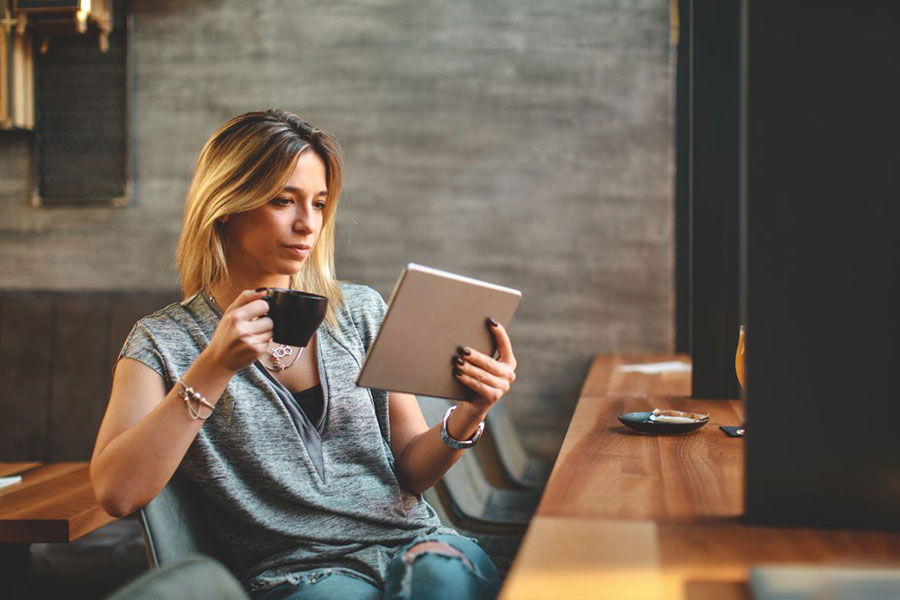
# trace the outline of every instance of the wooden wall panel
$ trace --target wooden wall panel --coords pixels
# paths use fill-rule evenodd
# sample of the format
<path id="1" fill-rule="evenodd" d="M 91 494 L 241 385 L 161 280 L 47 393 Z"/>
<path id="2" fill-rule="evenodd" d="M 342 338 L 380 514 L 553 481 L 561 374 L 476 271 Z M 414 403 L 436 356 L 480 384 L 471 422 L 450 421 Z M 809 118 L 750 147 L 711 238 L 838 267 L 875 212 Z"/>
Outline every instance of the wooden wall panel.
<path id="1" fill-rule="evenodd" d="M 47 445 L 47 425 L 52 353 L 54 297 L 40 293 L 0 293 L 0 379 L 3 383 L 3 390 L 0 394 L 0 412 L 3 416 L 0 431 L 0 461 L 39 460 L 45 456 Z"/>
<path id="2" fill-rule="evenodd" d="M 108 379 L 102 375 L 107 369 L 107 347 L 110 298 L 104 295 L 73 293 L 59 298 L 54 314 L 55 332 L 52 347 L 54 358 L 51 377 L 50 412 L 50 445 L 48 460 L 86 460 L 90 458 L 94 439 L 99 426 L 108 393 Z"/>
<path id="3" fill-rule="evenodd" d="M 113 365 L 126 336 L 138 319 L 181 298 L 176 290 L 152 291 L 77 292 L 21 291 L 0 291 L 0 379 L 6 384 L 0 396 L 0 461 L 36 460 L 86 460 L 90 458 L 97 431 L 108 402 Z"/>
<path id="4" fill-rule="evenodd" d="M 181 300 L 180 295 L 176 290 L 157 292 L 144 292 L 132 291 L 118 293 L 110 309 L 109 322 L 107 356 L 108 370 L 107 379 L 111 382 L 112 370 L 119 352 L 128 334 L 137 320 L 171 303 Z"/>

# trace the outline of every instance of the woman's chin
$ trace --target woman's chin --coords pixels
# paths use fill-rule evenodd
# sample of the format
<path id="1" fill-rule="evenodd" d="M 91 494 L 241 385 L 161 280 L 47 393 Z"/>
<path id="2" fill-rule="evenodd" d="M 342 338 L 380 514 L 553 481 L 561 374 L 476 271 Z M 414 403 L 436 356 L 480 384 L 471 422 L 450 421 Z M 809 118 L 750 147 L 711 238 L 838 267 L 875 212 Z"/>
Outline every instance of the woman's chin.
<path id="1" fill-rule="evenodd" d="M 307 261 L 305 260 L 293 260 L 286 264 L 284 266 L 280 271 L 280 274 L 289 276 L 294 275 L 302 271 Z"/>

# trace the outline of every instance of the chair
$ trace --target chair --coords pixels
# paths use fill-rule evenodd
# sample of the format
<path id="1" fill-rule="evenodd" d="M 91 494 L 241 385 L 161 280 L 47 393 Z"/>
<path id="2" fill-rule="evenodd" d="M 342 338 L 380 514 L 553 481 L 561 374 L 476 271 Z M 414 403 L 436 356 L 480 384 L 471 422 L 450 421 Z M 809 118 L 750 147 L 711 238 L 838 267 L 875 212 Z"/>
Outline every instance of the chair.
<path id="1" fill-rule="evenodd" d="M 462 457 L 444 476 L 436 487 L 438 494 L 445 493 L 447 497 L 447 505 L 454 519 L 467 529 L 484 533 L 523 534 L 540 498 L 540 492 L 533 490 L 498 489 L 488 482 L 475 454 L 463 453 Z M 427 422 L 431 425 L 439 422 L 452 402 L 445 399 L 422 396 L 418 398 L 420 407 Z"/>
<path id="2" fill-rule="evenodd" d="M 554 462 L 540 459 L 529 455 L 523 445 L 513 422 L 508 413 L 504 404 L 500 403 L 493 407 L 488 414 L 487 421 L 490 431 L 489 438 L 501 465 L 504 479 L 511 484 L 522 489 L 543 490 Z"/>
<path id="3" fill-rule="evenodd" d="M 152 568 L 158 568 L 179 561 L 192 554 L 203 553 L 226 563 L 221 544 L 217 543 L 215 535 L 207 519 L 197 508 L 201 504 L 189 481 L 177 472 L 157 496 L 140 511 L 140 519 L 148 562 Z"/>
<path id="4" fill-rule="evenodd" d="M 30 548 L 31 567 L 27 570 L 27 595 L 23 593 L 21 597 L 54 598 L 102 598 L 147 570 L 146 554 L 138 513 L 112 522 L 68 543 L 31 543 Z M 0 588 L 5 587 L 0 579 Z"/>
<path id="5" fill-rule="evenodd" d="M 107 600 L 250 600 L 248 596 L 239 583 L 223 565 L 210 557 L 201 555 L 190 555 L 173 561 L 155 570 L 149 571 L 114 592 Z"/>

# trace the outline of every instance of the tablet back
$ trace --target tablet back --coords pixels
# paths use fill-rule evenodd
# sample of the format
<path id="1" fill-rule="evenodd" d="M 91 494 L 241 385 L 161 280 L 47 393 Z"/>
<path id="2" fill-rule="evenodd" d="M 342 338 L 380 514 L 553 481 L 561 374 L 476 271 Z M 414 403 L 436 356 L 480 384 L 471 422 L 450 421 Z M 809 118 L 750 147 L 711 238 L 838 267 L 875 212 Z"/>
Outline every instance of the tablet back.
<path id="1" fill-rule="evenodd" d="M 507 327 L 521 299 L 521 291 L 411 263 L 404 269 L 392 293 L 387 312 L 377 335 L 367 354 L 357 381 L 359 386 L 461 400 L 467 399 L 472 393 L 470 389 L 457 382 L 452 373 L 452 360 L 458 346 L 465 345 L 492 356 L 496 348 L 494 336 L 485 324 L 490 317 Z"/>

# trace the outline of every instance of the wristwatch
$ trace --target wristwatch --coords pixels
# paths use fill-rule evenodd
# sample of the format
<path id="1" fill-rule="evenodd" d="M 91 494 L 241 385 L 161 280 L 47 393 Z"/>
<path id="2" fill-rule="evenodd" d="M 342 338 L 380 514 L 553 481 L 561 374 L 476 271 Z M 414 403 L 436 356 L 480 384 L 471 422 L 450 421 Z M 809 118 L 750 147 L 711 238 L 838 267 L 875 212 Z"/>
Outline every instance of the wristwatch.
<path id="1" fill-rule="evenodd" d="M 454 405 L 447 410 L 443 417 L 440 435 L 443 442 L 448 446 L 455 449 L 467 449 L 473 447 L 480 438 L 484 430 L 485 424 L 484 420 L 480 422 L 476 431 L 472 437 L 468 440 L 458 440 L 450 436 L 447 429 L 448 421 L 451 413 L 458 407 Z"/>

